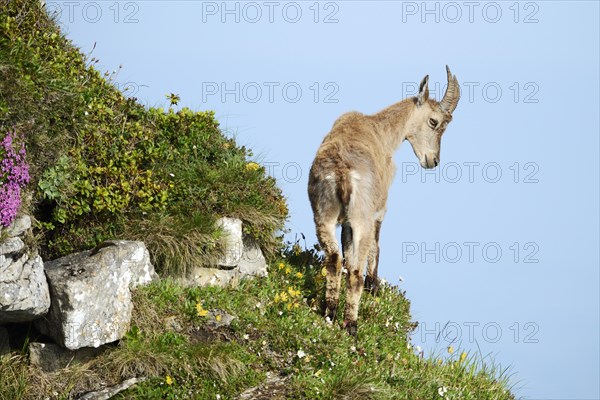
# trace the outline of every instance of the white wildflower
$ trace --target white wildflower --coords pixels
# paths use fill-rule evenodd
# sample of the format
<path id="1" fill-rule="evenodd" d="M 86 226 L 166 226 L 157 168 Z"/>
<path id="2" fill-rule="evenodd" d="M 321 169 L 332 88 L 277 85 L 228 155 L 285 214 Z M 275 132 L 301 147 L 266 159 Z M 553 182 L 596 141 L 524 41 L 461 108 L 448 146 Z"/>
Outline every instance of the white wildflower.
<path id="1" fill-rule="evenodd" d="M 306 353 L 301 349 L 300 348 L 297 352 L 298 359 L 299 357 L 300 359 L 306 356 Z"/>
<path id="2" fill-rule="evenodd" d="M 448 390 L 445 386 L 443 386 L 438 388 L 438 393 L 441 397 L 445 397 L 446 394 Z"/>
<path id="3" fill-rule="evenodd" d="M 422 348 L 420 346 L 416 346 L 415 349 L 417 353 L 421 353 L 422 352 Z"/>
<path id="4" fill-rule="evenodd" d="M 244 340 L 248 340 L 249 338 L 249 334 L 245 334 L 243 337 Z"/>

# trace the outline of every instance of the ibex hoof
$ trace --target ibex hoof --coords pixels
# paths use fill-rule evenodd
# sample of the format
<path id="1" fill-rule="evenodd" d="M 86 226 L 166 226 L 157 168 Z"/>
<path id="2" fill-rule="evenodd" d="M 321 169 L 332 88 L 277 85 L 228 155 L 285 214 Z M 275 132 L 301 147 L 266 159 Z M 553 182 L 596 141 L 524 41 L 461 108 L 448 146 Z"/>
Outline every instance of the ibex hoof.
<path id="1" fill-rule="evenodd" d="M 357 335 L 357 321 L 344 320 L 343 326 L 346 330 L 349 335 L 352 336 L 356 337 Z"/>
<path id="2" fill-rule="evenodd" d="M 323 315 L 328 322 L 333 322 L 335 319 L 337 311 L 337 306 L 330 305 L 325 307 L 323 311 Z"/>

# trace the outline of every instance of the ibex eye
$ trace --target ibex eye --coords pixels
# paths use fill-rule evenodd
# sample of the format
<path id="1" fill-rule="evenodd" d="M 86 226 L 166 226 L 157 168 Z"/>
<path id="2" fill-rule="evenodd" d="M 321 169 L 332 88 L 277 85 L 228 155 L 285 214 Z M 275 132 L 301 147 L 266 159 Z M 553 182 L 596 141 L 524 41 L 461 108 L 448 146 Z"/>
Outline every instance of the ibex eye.
<path id="1" fill-rule="evenodd" d="M 430 118 L 429 120 L 429 124 L 430 124 L 432 128 L 434 128 L 438 125 L 438 121 L 434 119 Z"/>

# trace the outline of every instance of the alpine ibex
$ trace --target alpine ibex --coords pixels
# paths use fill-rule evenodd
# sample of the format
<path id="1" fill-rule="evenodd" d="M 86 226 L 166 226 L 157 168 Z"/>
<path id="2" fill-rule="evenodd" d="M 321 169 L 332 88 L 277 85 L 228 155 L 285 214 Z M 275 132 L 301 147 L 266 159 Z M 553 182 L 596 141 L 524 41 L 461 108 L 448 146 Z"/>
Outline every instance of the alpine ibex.
<path id="1" fill-rule="evenodd" d="M 441 103 L 429 98 L 428 75 L 420 82 L 418 95 L 399 102 L 373 115 L 364 115 L 358 112 L 347 113 L 338 118 L 318 150 L 309 175 L 308 192 L 314 216 L 318 241 L 325 255 L 326 287 L 324 314 L 333 321 L 337 310 L 342 276 L 342 256 L 348 275 L 344 325 L 350 335 L 356 335 L 359 302 L 364 286 L 369 290 L 375 290 L 378 284 L 377 275 L 379 255 L 379 233 L 386 209 L 388 191 L 395 173 L 395 166 L 392 159 L 394 152 L 404 140 L 409 140 L 422 168 L 434 168 L 439 164 L 441 138 L 452 117 L 460 97 L 460 88 L 457 80 L 446 65 L 448 85 Z M 336 237 L 336 227 L 341 224 L 342 251 L 341 255 Z M 366 281 L 363 275 L 368 264 Z"/>

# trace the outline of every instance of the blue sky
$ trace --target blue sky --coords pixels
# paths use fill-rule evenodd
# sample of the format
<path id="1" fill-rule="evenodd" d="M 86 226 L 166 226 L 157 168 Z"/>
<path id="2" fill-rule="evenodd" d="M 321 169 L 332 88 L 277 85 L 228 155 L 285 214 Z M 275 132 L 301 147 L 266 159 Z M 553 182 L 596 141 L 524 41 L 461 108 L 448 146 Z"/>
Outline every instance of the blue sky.
<path id="1" fill-rule="evenodd" d="M 429 353 L 443 352 L 448 344 L 485 355 L 490 354 L 503 366 L 511 366 L 519 397 L 534 399 L 599 399 L 599 100 L 599 3 L 594 1 L 476 2 L 410 2 L 392 1 L 278 2 L 107 1 L 47 2 L 48 9 L 59 12 L 66 34 L 86 52 L 92 51 L 104 70 L 120 70 L 114 80 L 148 105 L 166 106 L 165 93 L 179 93 L 184 107 L 215 110 L 223 128 L 253 150 L 279 181 L 291 205 L 290 236 L 303 231 L 311 244 L 316 238 L 306 191 L 307 173 L 320 142 L 338 116 L 352 109 L 371 114 L 410 95 L 423 76 L 429 73 L 431 93 L 439 97 L 445 84 L 445 65 L 449 64 L 462 86 L 463 95 L 442 143 L 441 166 L 433 172 L 421 170 L 409 144 L 405 142 L 394 157 L 399 169 L 389 197 L 388 212 L 382 228 L 380 275 L 406 290 L 415 319 L 422 324 L 412 339 Z"/>

